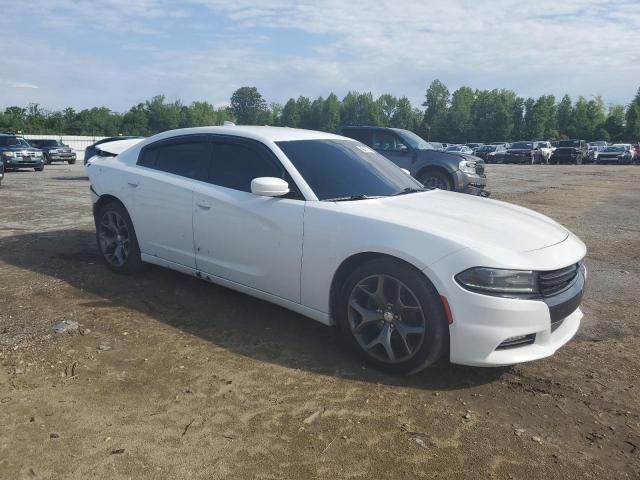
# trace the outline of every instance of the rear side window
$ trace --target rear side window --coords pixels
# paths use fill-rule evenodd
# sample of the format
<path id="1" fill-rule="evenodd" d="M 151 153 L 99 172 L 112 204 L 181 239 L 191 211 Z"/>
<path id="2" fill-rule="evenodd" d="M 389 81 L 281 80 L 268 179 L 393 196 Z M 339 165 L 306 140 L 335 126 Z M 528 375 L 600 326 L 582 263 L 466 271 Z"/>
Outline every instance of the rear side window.
<path id="1" fill-rule="evenodd" d="M 344 131 L 344 136 L 350 137 L 363 143 L 369 146 L 373 146 L 373 134 L 371 130 L 362 130 L 348 129 Z"/>
<path id="2" fill-rule="evenodd" d="M 149 146 L 142 151 L 137 162 L 138 165 L 181 176 L 198 180 L 206 180 L 209 167 L 209 150 L 208 143 L 203 139 L 183 139 L 185 140 L 173 141 Z"/>
<path id="3" fill-rule="evenodd" d="M 251 191 L 251 182 L 254 178 L 263 177 L 275 177 L 287 180 L 284 168 L 264 150 L 255 146 L 239 142 L 225 141 L 215 141 L 213 149 L 212 163 L 209 178 L 210 183 L 224 187 L 247 192 Z"/>

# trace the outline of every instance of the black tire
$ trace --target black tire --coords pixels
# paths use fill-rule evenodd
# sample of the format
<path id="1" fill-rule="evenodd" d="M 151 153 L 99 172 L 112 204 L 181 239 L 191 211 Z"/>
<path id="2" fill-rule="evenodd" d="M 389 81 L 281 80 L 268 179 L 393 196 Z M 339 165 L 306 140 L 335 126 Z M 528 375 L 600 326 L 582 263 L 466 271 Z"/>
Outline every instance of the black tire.
<path id="1" fill-rule="evenodd" d="M 142 270 L 144 266 L 141 257 L 137 238 L 133 224 L 127 211 L 121 203 L 117 202 L 112 202 L 101 207 L 96 217 L 96 238 L 98 249 L 103 260 L 109 269 L 118 274 L 131 274 L 136 273 Z M 121 228 L 114 235 L 114 242 L 119 242 L 121 247 L 126 251 L 126 256 L 122 263 L 113 259 L 114 253 L 110 249 L 106 242 L 101 240 L 109 229 L 106 225 L 108 218 L 121 218 L 122 222 Z M 125 248 L 124 240 L 116 239 L 126 229 L 126 246 Z"/>
<path id="2" fill-rule="evenodd" d="M 46 154 L 44 154 L 44 160 L 46 165 L 50 165 L 52 162 L 50 157 Z"/>
<path id="3" fill-rule="evenodd" d="M 68 164 L 71 165 L 75 164 L 76 162 L 76 160 L 74 159 L 72 160 L 68 160 Z"/>
<path id="4" fill-rule="evenodd" d="M 442 302 L 435 288 L 422 273 L 404 262 L 389 258 L 378 258 L 365 263 L 356 268 L 347 278 L 341 287 L 336 304 L 335 318 L 345 340 L 355 352 L 369 364 L 385 372 L 396 374 L 416 373 L 437 361 L 448 347 L 448 326 Z M 361 288 L 362 283 L 380 276 L 386 278 L 385 282 L 391 289 L 391 297 L 394 290 L 394 280 L 405 289 L 405 299 L 400 299 L 400 292 L 394 305 L 387 303 L 386 309 L 395 309 L 397 305 L 404 312 L 404 302 L 407 298 L 412 299 L 421 307 L 420 321 L 424 332 L 417 340 L 418 333 L 413 332 L 413 352 L 409 351 L 407 329 L 403 337 L 401 325 L 415 329 L 409 314 L 403 319 L 401 314 L 394 320 L 385 319 L 369 321 L 365 328 L 373 329 L 369 335 L 378 338 L 383 335 L 382 329 L 389 327 L 389 346 L 393 342 L 400 352 L 406 352 L 406 358 L 387 360 L 375 357 L 386 350 L 381 343 L 367 350 L 362 344 L 366 331 L 359 328 L 366 317 L 362 316 L 358 325 L 353 326 L 353 316 L 360 315 L 359 311 L 351 306 L 355 295 L 365 292 L 365 301 L 374 302 L 367 308 L 375 308 L 375 296 Z M 367 310 L 380 315 L 386 315 L 387 311 Z M 354 330 L 362 330 L 357 339 Z M 405 307 L 414 311 L 418 306 Z M 404 337 L 405 348 L 401 342 Z M 383 349 L 376 352 L 376 347 Z"/>
<path id="5" fill-rule="evenodd" d="M 38 172 L 42 172 L 44 170 L 44 166 L 40 167 L 36 167 L 35 166 L 34 171 Z"/>
<path id="6" fill-rule="evenodd" d="M 451 181 L 447 174 L 443 172 L 431 170 L 422 173 L 418 176 L 418 180 L 427 187 L 434 188 L 438 188 L 442 190 L 452 190 L 452 186 Z"/>

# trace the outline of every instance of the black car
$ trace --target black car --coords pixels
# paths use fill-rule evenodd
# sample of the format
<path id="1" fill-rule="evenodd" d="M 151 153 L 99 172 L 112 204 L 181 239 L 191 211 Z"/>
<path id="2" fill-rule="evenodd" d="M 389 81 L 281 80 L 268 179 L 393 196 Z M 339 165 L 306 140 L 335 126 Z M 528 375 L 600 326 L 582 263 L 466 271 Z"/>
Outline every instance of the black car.
<path id="1" fill-rule="evenodd" d="M 573 164 L 581 164 L 589 161 L 589 154 L 586 141 L 582 140 L 573 139 L 571 140 L 562 140 L 557 142 L 556 149 L 552 154 L 549 160 L 549 164 L 560 164 L 564 163 Z"/>
<path id="2" fill-rule="evenodd" d="M 84 157 L 84 164 L 86 165 L 89 159 L 95 155 L 96 155 L 96 147 L 101 144 L 115 141 L 122 140 L 137 138 L 144 138 L 140 136 L 116 136 L 114 137 L 107 137 L 102 139 L 87 147 L 86 146 Z"/>
<path id="3" fill-rule="evenodd" d="M 595 158 L 595 163 L 600 164 L 608 163 L 623 164 L 632 164 L 634 154 L 633 147 L 629 144 L 614 144 L 606 147 L 602 150 L 598 152 Z"/>
<path id="4" fill-rule="evenodd" d="M 17 170 L 21 168 L 32 168 L 37 171 L 42 171 L 44 168 L 44 158 L 41 150 L 33 147 L 21 136 L 12 134 L 0 134 L 0 158 L 4 165 L 4 171 Z"/>
<path id="5" fill-rule="evenodd" d="M 407 130 L 393 128 L 362 126 L 347 126 L 338 130 L 338 134 L 358 140 L 384 156 L 400 167 L 406 170 L 426 186 L 446 190 L 451 190 L 478 195 L 489 195 L 485 188 L 487 181 L 484 161 L 471 155 L 438 151 L 417 135 Z"/>
<path id="6" fill-rule="evenodd" d="M 536 142 L 530 141 L 519 141 L 511 143 L 504 154 L 503 163 L 522 163 L 529 164 L 546 163 L 545 159 Z"/>
<path id="7" fill-rule="evenodd" d="M 29 143 L 34 147 L 42 150 L 45 162 L 48 165 L 56 161 L 66 162 L 69 164 L 75 164 L 76 160 L 76 155 L 72 148 L 71 148 L 60 141 L 53 139 L 28 139 Z"/>

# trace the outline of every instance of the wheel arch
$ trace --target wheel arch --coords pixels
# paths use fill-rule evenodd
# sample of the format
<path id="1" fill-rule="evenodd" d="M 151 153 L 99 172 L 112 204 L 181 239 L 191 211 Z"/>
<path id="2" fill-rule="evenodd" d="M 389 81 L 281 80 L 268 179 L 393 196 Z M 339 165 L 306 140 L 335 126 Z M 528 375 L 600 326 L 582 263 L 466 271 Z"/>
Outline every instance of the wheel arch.
<path id="1" fill-rule="evenodd" d="M 118 203 L 124 207 L 128 214 L 126 206 L 120 199 L 113 195 L 109 194 L 102 194 L 98 199 L 98 201 L 93 204 L 93 212 L 94 220 L 97 221 L 97 216 L 101 208 L 110 203 Z"/>
<path id="2" fill-rule="evenodd" d="M 421 167 L 416 173 L 415 178 L 418 179 L 424 174 L 430 172 L 436 172 L 444 174 L 448 178 L 451 183 L 452 188 L 455 188 L 455 181 L 454 174 L 451 170 L 439 165 L 425 165 Z"/>
<path id="3" fill-rule="evenodd" d="M 329 303 L 329 315 L 331 319 L 335 321 L 335 311 L 341 288 L 347 278 L 352 271 L 359 266 L 374 259 L 384 258 L 396 261 L 403 264 L 417 272 L 438 292 L 438 290 L 434 284 L 425 273 L 408 260 L 389 254 L 371 251 L 354 254 L 343 260 L 333 275 L 330 288 Z"/>

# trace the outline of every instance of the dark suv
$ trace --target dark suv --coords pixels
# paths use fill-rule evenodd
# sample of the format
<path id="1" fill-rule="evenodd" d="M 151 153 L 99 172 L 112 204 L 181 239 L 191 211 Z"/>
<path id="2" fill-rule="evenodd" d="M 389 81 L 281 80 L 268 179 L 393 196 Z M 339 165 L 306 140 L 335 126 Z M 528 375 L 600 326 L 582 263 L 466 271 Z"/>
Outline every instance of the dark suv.
<path id="1" fill-rule="evenodd" d="M 42 171 L 44 168 L 44 160 L 42 151 L 31 146 L 23 137 L 12 134 L 0 134 L 0 160 L 3 162 L 5 171 L 12 170 L 16 170 L 22 168 L 33 168 L 37 171 Z"/>
<path id="2" fill-rule="evenodd" d="M 573 140 L 562 140 L 557 143 L 556 149 L 552 154 L 549 160 L 550 164 L 568 163 L 573 164 L 581 164 L 589 161 L 589 153 L 587 143 L 583 140 L 571 139 Z"/>
<path id="3" fill-rule="evenodd" d="M 48 165 L 55 161 L 61 161 L 66 162 L 69 164 L 75 164 L 76 160 L 76 155 L 72 148 L 55 139 L 30 139 L 29 143 L 33 146 L 43 151 L 45 162 Z"/>
<path id="4" fill-rule="evenodd" d="M 446 190 L 450 190 L 478 195 L 489 195 L 485 188 L 487 182 L 483 160 L 475 156 L 454 152 L 444 152 L 436 150 L 427 142 L 417 135 L 407 130 L 393 128 L 358 126 L 346 126 L 338 129 L 338 134 L 358 140 L 387 158 L 400 167 L 406 169 L 413 176 L 426 186 Z"/>

